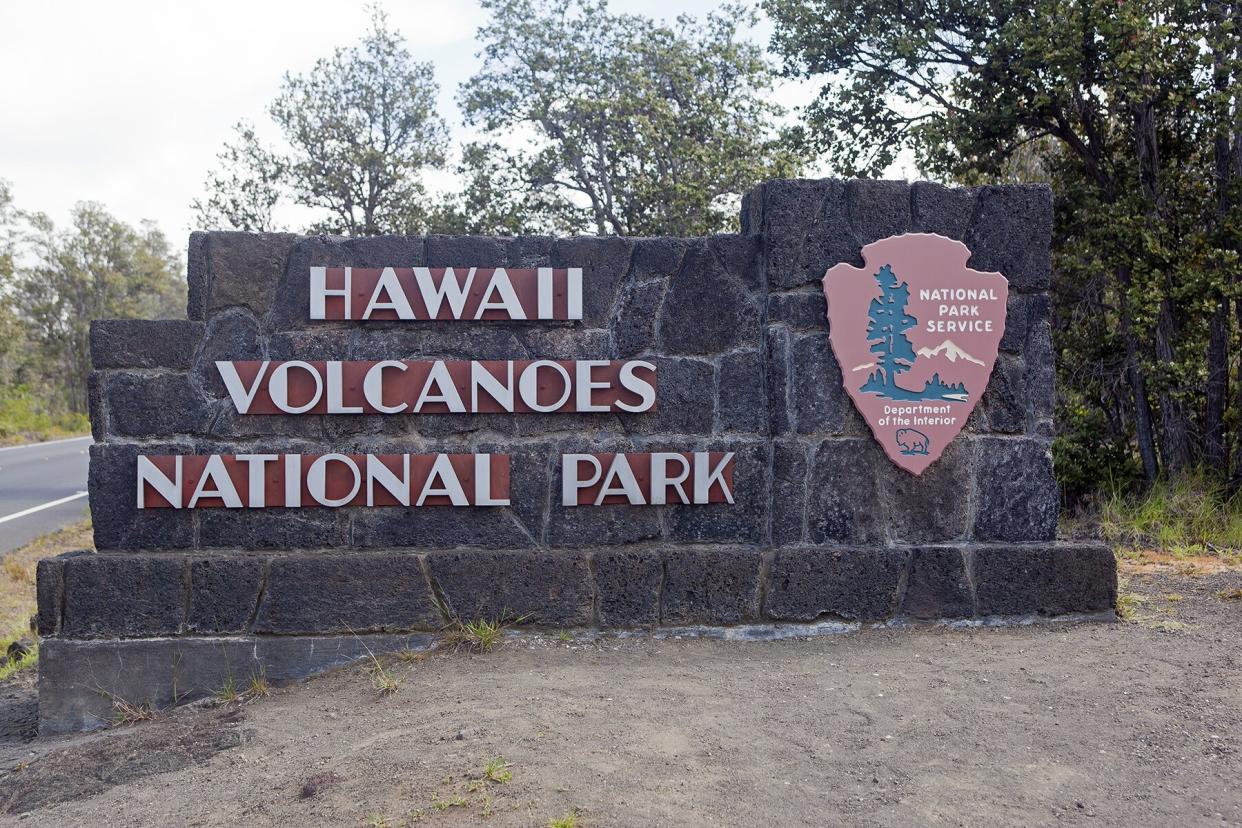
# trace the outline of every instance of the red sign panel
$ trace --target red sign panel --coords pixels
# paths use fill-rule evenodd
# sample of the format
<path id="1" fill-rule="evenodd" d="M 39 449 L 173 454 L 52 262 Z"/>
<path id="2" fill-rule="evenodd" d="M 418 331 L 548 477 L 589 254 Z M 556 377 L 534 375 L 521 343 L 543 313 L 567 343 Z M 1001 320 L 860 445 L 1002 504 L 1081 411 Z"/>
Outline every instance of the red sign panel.
<path id="1" fill-rule="evenodd" d="M 566 454 L 562 456 L 562 505 L 569 506 L 630 504 L 638 505 L 733 503 L 734 452 L 671 452 Z"/>
<path id="2" fill-rule="evenodd" d="M 140 456 L 137 461 L 137 508 L 237 508 L 377 506 L 508 506 L 510 466 L 508 455 L 472 454 L 254 454 L 230 455 L 172 455 Z"/>
<path id="3" fill-rule="evenodd" d="M 827 303 L 830 342 L 841 368 L 845 388 L 891 461 L 917 475 L 938 458 L 963 426 L 984 392 L 996 359 L 1006 317 L 1008 282 L 1000 273 L 975 271 L 966 266 L 971 253 L 964 243 L 932 234 L 907 234 L 879 240 L 863 247 L 864 268 L 841 263 L 828 270 L 823 282 Z"/>
<path id="4" fill-rule="evenodd" d="M 645 361 L 572 360 L 456 361 L 389 360 L 385 361 L 218 361 L 216 365 L 237 411 L 242 414 L 389 414 L 412 413 L 643 412 L 655 409 L 655 365 Z"/>
<path id="5" fill-rule="evenodd" d="M 315 320 L 581 320 L 583 303 L 581 268 L 496 268 L 462 267 L 453 268 L 399 267 L 376 268 L 314 267 L 310 269 L 310 319 Z"/>

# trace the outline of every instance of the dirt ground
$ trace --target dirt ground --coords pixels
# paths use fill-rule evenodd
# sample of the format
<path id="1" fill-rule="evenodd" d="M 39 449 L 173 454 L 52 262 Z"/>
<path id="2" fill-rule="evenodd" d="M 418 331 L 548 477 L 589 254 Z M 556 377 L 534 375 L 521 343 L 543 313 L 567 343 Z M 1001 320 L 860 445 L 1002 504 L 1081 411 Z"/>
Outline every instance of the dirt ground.
<path id="1" fill-rule="evenodd" d="M 486 654 L 442 653 L 388 665 L 398 692 L 380 696 L 365 665 L 350 667 L 248 703 L 205 705 L 64 742 L 0 740 L 0 825 L 425 825 L 576 826 L 735 825 L 1242 825 L 1242 599 L 1242 573 L 1234 569 L 1191 577 L 1135 569 L 1125 588 L 1140 623 L 1051 623 L 1012 627 L 872 629 L 817 638 L 771 641 L 515 638 Z"/>

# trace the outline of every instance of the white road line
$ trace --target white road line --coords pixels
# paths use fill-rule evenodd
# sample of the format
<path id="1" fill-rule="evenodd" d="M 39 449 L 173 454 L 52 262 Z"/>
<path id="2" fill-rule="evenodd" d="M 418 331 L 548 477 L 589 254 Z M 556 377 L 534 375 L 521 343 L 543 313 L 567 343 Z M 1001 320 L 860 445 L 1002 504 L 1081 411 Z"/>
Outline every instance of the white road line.
<path id="1" fill-rule="evenodd" d="M 34 513 L 85 497 L 88 493 L 84 490 L 75 494 L 26 509 L 16 513 L 0 517 L 0 524 L 27 516 Z"/>
<path id="2" fill-rule="evenodd" d="M 58 444 L 62 443 L 94 439 L 89 435 L 85 436 L 72 438 L 66 438 L 38 443 L 27 443 L 4 447 L 0 447 L 0 452 L 4 452 L 21 449 L 28 449 Z"/>

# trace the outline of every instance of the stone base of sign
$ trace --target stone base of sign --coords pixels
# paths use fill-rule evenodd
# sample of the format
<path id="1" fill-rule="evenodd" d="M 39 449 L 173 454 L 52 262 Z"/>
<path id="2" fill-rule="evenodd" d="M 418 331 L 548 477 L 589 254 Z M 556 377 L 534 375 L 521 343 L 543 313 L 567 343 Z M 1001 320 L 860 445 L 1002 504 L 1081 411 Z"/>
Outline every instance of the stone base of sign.
<path id="1" fill-rule="evenodd" d="M 148 705 L 155 710 L 207 697 L 233 682 L 240 692 L 246 688 L 252 677 L 264 677 L 270 684 L 279 685 L 358 660 L 374 653 L 427 649 L 435 640 L 428 634 L 401 635 L 262 637 L 205 637 L 81 640 L 58 638 L 41 641 L 39 657 L 39 733 L 45 735 L 97 729 L 110 725 L 117 713 L 117 704 Z"/>
<path id="2" fill-rule="evenodd" d="M 277 681 L 301 678 L 372 653 L 427 646 L 451 619 L 516 619 L 527 627 L 620 629 L 824 621 L 875 622 L 1111 613 L 1117 593 L 1112 550 L 1099 543 L 1056 543 L 982 544 L 871 548 L 847 547 L 786 547 L 775 550 L 718 546 L 569 550 L 553 553 L 486 551 L 323 553 L 206 556 L 177 554 L 75 553 L 39 563 L 41 732 L 61 732 L 105 725 L 115 700 L 163 706 L 212 694 L 232 679 L 241 685 L 253 674 Z"/>

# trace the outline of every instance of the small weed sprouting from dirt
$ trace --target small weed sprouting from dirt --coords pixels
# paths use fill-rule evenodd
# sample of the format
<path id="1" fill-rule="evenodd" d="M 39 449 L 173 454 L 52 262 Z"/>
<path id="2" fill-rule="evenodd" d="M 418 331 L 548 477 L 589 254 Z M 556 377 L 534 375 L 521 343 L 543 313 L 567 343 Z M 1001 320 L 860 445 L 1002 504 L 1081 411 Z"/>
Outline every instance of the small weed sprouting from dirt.
<path id="1" fill-rule="evenodd" d="M 568 643 L 573 641 L 573 637 L 569 631 L 565 630 L 561 630 L 557 636 L 558 641 L 564 643 Z"/>
<path id="2" fill-rule="evenodd" d="M 15 660 L 5 660 L 3 653 L 11 642 L 0 640 L 0 682 L 4 681 L 13 675 L 38 663 L 39 649 L 37 641 L 22 655 Z"/>
<path id="3" fill-rule="evenodd" d="M 239 685 L 235 677 L 230 673 L 226 678 L 223 686 L 214 693 L 213 697 L 221 704 L 240 704 L 259 698 L 268 696 L 271 692 L 264 673 L 256 674 L 252 673 L 249 680 L 244 688 Z"/>
<path id="4" fill-rule="evenodd" d="M 578 828 L 578 812 L 575 810 L 571 810 L 558 819 L 550 819 L 548 823 L 548 828 Z"/>
<path id="5" fill-rule="evenodd" d="M 1225 589 L 1217 593 L 1218 598 L 1225 601 L 1242 601 L 1242 588 Z"/>
<path id="6" fill-rule="evenodd" d="M 155 711 L 149 702 L 134 704 L 118 697 L 112 696 L 113 712 L 110 720 L 112 725 L 117 726 L 131 725 L 143 721 L 149 721 L 155 718 Z"/>
<path id="7" fill-rule="evenodd" d="M 270 695 L 270 687 L 264 673 L 252 674 L 244 695 L 251 699 L 260 698 L 264 698 Z"/>
<path id="8" fill-rule="evenodd" d="M 459 795 L 451 799 L 445 800 L 436 800 L 432 802 L 431 807 L 438 811 L 443 811 L 453 807 L 463 807 L 468 804 L 468 800 L 463 796 Z"/>
<path id="9" fill-rule="evenodd" d="M 224 684 L 213 694 L 214 698 L 221 703 L 226 704 L 236 703 L 242 700 L 242 693 L 239 691 L 235 677 L 230 673 L 226 678 Z"/>
<path id="10" fill-rule="evenodd" d="M 1167 616 L 1173 616 L 1177 613 L 1174 604 L 1184 601 L 1184 596 L 1174 593 L 1164 596 L 1169 605 L 1152 607 L 1147 612 L 1150 596 L 1146 596 L 1130 591 L 1128 579 L 1119 580 L 1116 613 L 1119 620 L 1164 632 L 1182 632 L 1193 628 L 1191 625 Z"/>
<path id="11" fill-rule="evenodd" d="M 1139 608 L 1145 601 L 1143 596 L 1125 590 L 1125 584 L 1121 584 L 1118 593 L 1116 608 L 1116 614 L 1121 621 L 1136 621 Z"/>
<path id="12" fill-rule="evenodd" d="M 464 648 L 477 653 L 484 653 L 489 651 L 501 641 L 508 626 L 524 623 L 530 616 L 524 615 L 508 620 L 492 620 L 481 618 L 470 621 L 455 621 L 444 629 L 449 645 L 456 648 Z"/>
<path id="13" fill-rule="evenodd" d="M 374 689 L 382 696 L 394 694 L 399 690 L 399 681 L 393 673 L 385 667 L 381 661 L 372 653 L 370 657 L 371 663 L 369 669 Z"/>
<path id="14" fill-rule="evenodd" d="M 484 766 L 481 779 L 500 784 L 509 783 L 512 779 L 511 765 L 503 760 L 501 757 L 494 757 L 487 762 Z"/>

